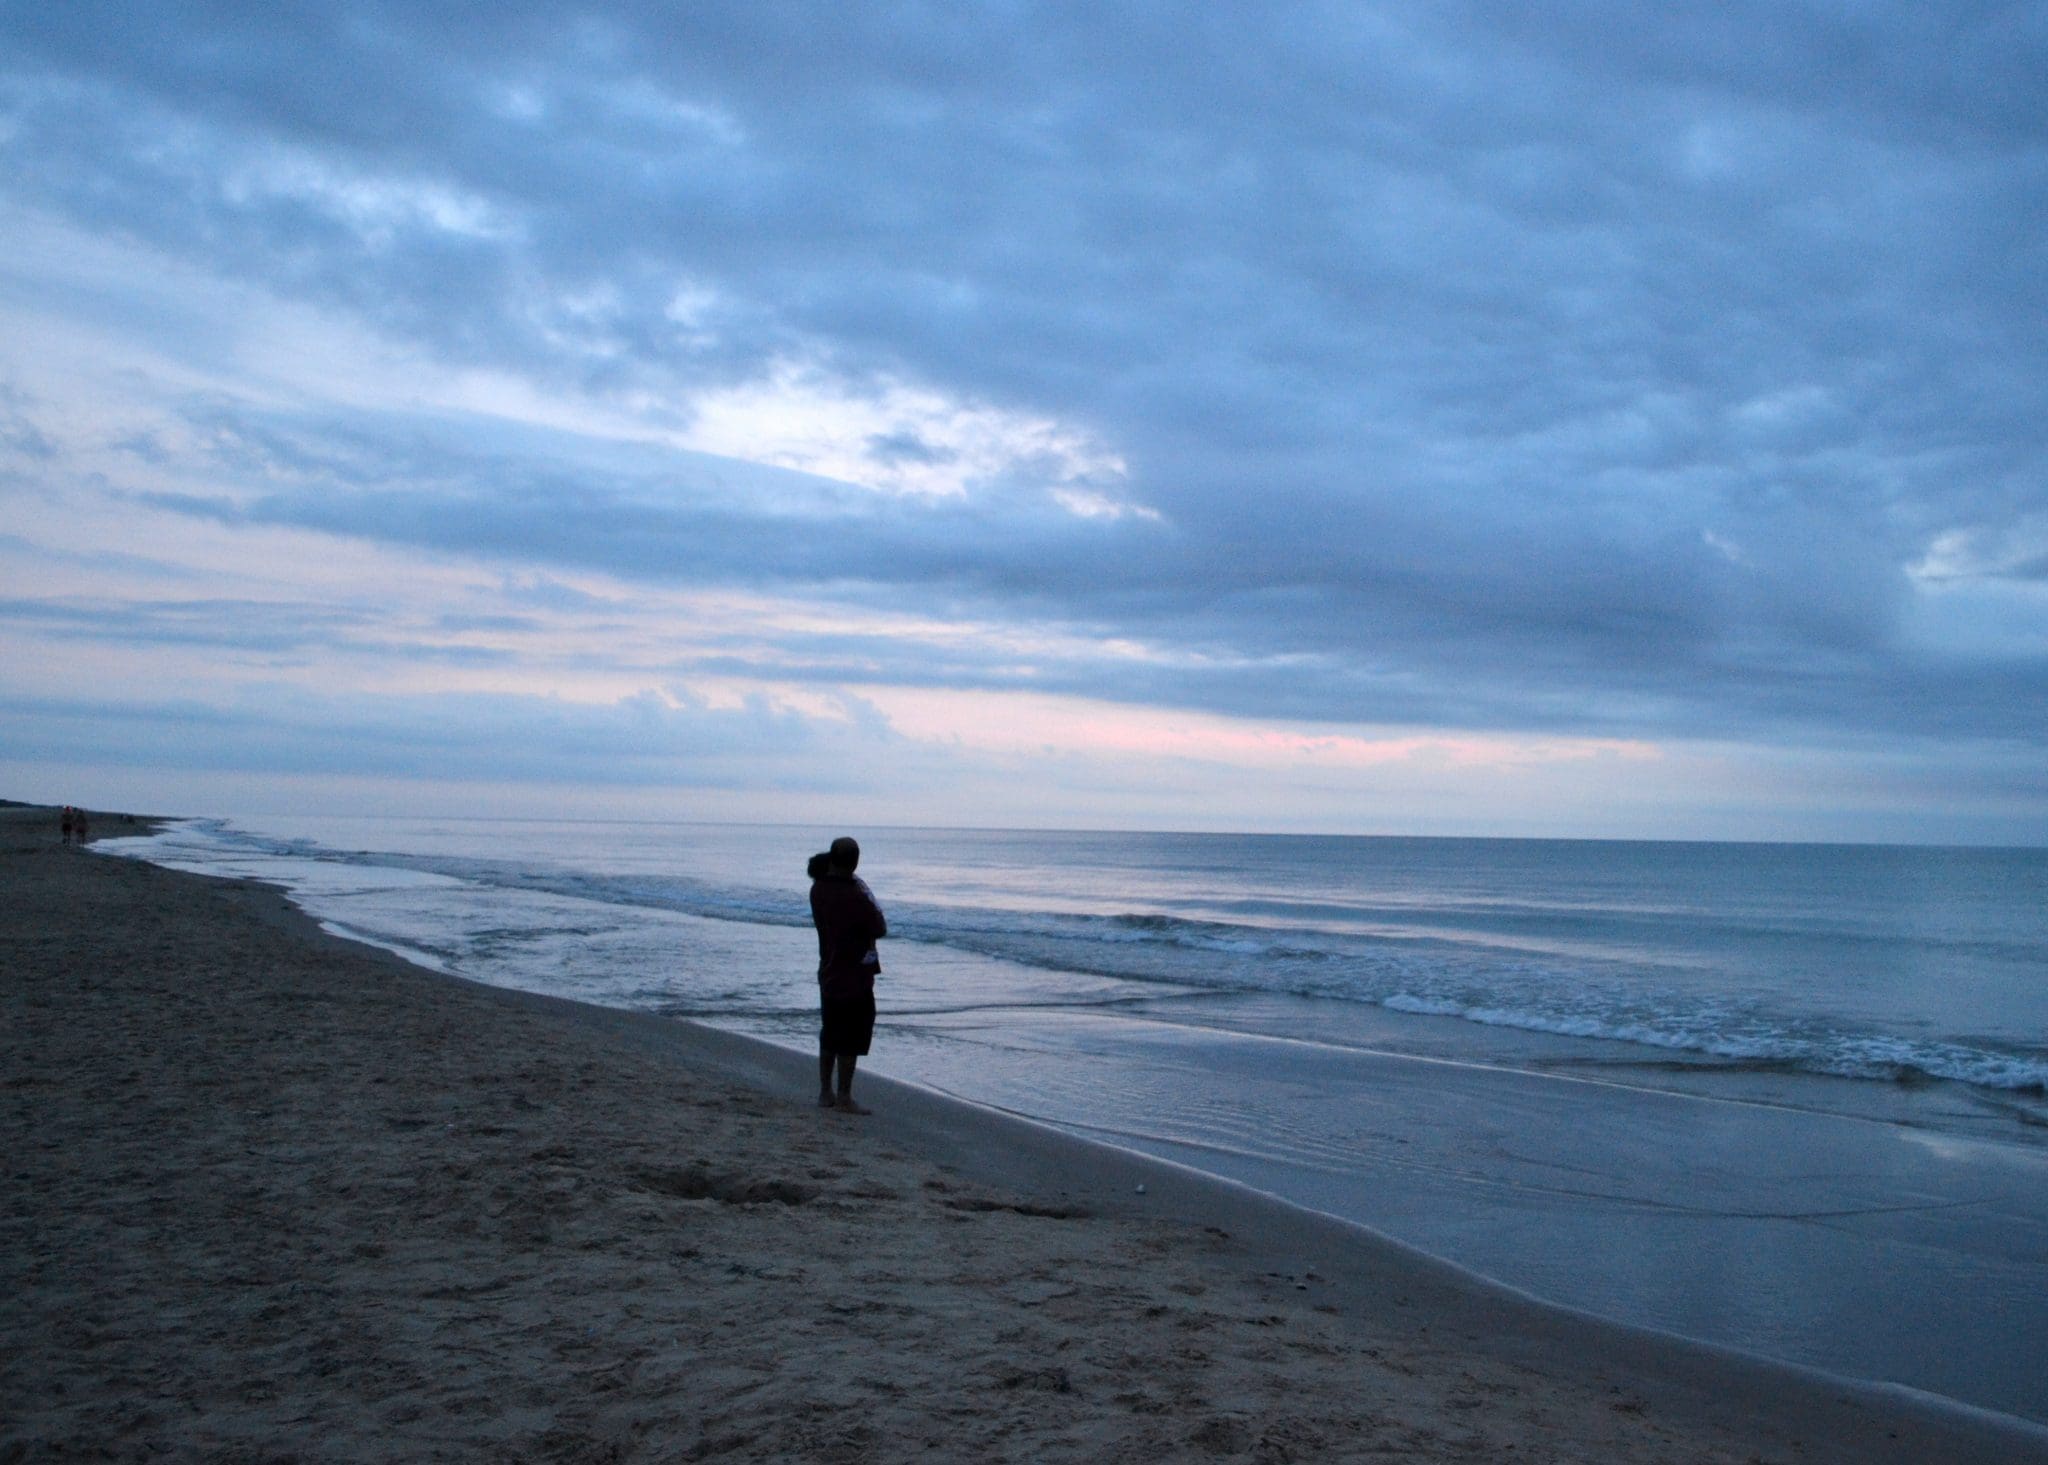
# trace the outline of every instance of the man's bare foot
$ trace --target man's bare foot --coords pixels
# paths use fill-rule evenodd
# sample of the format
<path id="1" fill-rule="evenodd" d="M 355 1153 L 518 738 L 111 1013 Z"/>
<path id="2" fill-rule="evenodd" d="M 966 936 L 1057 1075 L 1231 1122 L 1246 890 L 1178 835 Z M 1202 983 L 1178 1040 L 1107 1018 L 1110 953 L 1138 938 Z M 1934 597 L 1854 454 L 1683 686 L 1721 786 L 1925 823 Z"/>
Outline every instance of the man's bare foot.
<path id="1" fill-rule="evenodd" d="M 820 1092 L 818 1102 L 819 1107 L 830 1108 L 837 1107 L 839 1101 L 830 1090 Z"/>
<path id="2" fill-rule="evenodd" d="M 858 1103 L 850 1096 L 840 1096 L 837 1100 L 837 1107 L 843 1112 L 858 1115 L 868 1115 L 872 1113 L 870 1109 Z"/>

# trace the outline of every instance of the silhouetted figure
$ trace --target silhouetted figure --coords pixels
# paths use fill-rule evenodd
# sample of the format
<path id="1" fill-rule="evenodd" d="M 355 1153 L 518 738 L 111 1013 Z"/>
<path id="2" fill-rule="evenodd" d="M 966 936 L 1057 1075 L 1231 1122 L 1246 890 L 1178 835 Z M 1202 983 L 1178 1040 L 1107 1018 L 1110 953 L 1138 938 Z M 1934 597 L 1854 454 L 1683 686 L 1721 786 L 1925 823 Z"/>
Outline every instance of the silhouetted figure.
<path id="1" fill-rule="evenodd" d="M 876 943 L 888 933 L 884 917 L 867 886 L 854 875 L 861 854 L 857 842 L 847 836 L 834 839 L 821 871 L 815 855 L 809 865 L 814 875 L 809 897 L 819 941 L 820 961 L 818 974 L 821 1008 L 819 1105 L 857 1114 L 869 1112 L 853 1100 L 852 1087 L 858 1058 L 869 1053 L 875 1019 L 874 981 L 881 971 Z"/>
<path id="2" fill-rule="evenodd" d="M 62 842 L 69 844 L 72 841 L 75 823 L 73 806 L 65 805 L 60 809 L 60 826 Z"/>

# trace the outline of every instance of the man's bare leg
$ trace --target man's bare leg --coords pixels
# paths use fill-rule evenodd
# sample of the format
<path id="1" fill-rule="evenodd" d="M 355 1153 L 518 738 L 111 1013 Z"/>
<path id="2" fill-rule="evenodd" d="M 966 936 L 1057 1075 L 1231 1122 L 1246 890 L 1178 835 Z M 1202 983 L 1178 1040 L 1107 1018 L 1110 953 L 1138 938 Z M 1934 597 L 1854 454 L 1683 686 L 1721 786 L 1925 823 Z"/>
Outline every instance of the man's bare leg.
<path id="1" fill-rule="evenodd" d="M 858 1114 L 866 1114 L 872 1112 L 860 1105 L 852 1097 L 852 1085 L 857 1062 L 857 1055 L 843 1054 L 837 1058 L 837 1107 L 843 1111 Z"/>
<path id="2" fill-rule="evenodd" d="M 821 1107 L 835 1107 L 837 1103 L 833 1087 L 835 1055 L 821 1046 L 819 1057 L 820 1091 L 818 1102 Z"/>

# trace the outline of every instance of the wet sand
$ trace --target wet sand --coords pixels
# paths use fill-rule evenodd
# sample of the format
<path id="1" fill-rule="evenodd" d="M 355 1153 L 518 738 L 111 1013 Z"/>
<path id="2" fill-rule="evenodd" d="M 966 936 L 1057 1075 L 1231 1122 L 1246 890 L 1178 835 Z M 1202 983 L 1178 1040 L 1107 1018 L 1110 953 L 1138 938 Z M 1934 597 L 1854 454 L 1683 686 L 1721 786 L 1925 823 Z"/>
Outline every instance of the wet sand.
<path id="1" fill-rule="evenodd" d="M 57 1457 L 256 1459 L 1059 1459 L 1788 1461 L 2048 1461 L 2048 1432 L 1897 1391 L 1844 1383 L 1538 1306 L 1361 1230 L 1210 1179 L 864 1076 L 865 1119 L 817 1110 L 805 1057 L 674 1021 L 478 987 L 324 935 L 267 887 L 190 876 L 58 845 L 54 812 L 0 808 L 0 1154 L 0 1461 Z"/>
<path id="2" fill-rule="evenodd" d="M 1269 1037 L 1210 998 L 1200 1023 L 1147 1020 L 1166 1003 L 1098 1015 L 1025 1008 L 948 1018 L 886 1016 L 883 1061 L 894 1074 L 1067 1130 L 1230 1178 L 1402 1239 L 1557 1303 L 1859 1378 L 1891 1380 L 2040 1422 L 2048 1419 L 2048 1273 L 2048 1148 L 2027 1137 L 2026 1110 L 1956 1094 L 1803 1075 L 1697 1071 L 1697 1092 L 1655 1087 L 1609 1065 L 1561 1072 L 1465 1058 L 1419 1057 L 1374 1043 L 1371 1008 L 1349 1032 L 1338 1026 L 1355 1004 L 1303 1003 L 1299 1022 Z M 1868 1113 L 1830 1111 L 1845 1093 Z"/>

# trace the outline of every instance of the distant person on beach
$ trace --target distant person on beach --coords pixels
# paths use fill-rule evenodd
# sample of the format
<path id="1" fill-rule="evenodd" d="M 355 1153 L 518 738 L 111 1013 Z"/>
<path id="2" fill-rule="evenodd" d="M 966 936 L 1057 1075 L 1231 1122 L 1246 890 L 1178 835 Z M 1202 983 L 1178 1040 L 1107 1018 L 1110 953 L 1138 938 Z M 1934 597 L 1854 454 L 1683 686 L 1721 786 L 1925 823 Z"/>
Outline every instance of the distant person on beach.
<path id="1" fill-rule="evenodd" d="M 861 850 L 855 840 L 844 836 L 834 840 L 827 854 L 812 856 L 810 902 L 819 942 L 819 980 L 821 1009 L 819 1105 L 857 1114 L 870 1112 L 853 1100 L 852 1087 L 858 1058 L 869 1053 L 876 1012 L 873 983 L 881 971 L 876 942 L 887 935 L 886 920 L 865 883 L 855 876 Z"/>
<path id="2" fill-rule="evenodd" d="M 74 824 L 74 811 L 72 806 L 67 805 L 61 807 L 60 816 L 60 825 L 62 841 L 66 843 L 70 842 L 73 836 Z"/>

